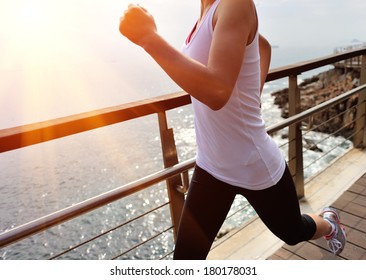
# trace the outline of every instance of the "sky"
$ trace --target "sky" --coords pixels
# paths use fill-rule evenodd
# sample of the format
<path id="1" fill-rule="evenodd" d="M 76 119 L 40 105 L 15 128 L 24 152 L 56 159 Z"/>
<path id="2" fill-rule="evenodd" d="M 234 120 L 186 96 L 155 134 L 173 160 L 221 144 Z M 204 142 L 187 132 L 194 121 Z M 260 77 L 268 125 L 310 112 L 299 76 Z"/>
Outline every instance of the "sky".
<path id="1" fill-rule="evenodd" d="M 349 0 L 345 1 L 337 0 L 257 0 L 256 2 L 260 17 L 262 31 L 271 41 L 275 42 L 279 45 L 284 45 L 288 46 L 299 45 L 310 46 L 314 45 L 327 46 L 337 46 L 349 43 L 355 39 L 362 41 L 366 41 L 366 20 L 364 13 L 366 10 L 366 1 L 362 0 Z"/>
<path id="2" fill-rule="evenodd" d="M 167 93 L 178 90 L 150 57 L 119 34 L 118 29 L 119 19 L 124 10 L 132 0 L 0 0 L 0 128 L 35 122 L 110 106 Z M 354 40 L 366 41 L 366 21 L 364 15 L 366 8 L 366 0 L 255 0 L 260 21 L 260 31 L 272 44 L 284 49 L 294 47 L 306 49 L 317 47 L 330 52 L 336 47 L 349 44 Z M 159 32 L 174 46 L 179 48 L 199 15 L 199 0 L 139 0 L 137 2 L 148 9 L 155 18 Z"/>

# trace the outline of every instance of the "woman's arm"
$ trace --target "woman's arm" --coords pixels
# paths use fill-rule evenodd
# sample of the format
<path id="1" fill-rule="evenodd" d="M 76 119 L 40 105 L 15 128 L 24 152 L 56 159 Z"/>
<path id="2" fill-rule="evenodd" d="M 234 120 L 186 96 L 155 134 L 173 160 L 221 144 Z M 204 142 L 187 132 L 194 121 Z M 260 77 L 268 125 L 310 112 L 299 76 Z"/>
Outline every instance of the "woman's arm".
<path id="1" fill-rule="evenodd" d="M 261 35 L 259 37 L 259 45 L 260 59 L 261 79 L 261 93 L 269 70 L 271 58 L 271 46 L 267 40 Z"/>
<path id="2" fill-rule="evenodd" d="M 251 34 L 256 27 L 256 21 L 254 3 L 250 0 L 231 0 L 229 1 L 221 1 L 216 11 L 214 21 L 214 32 L 207 66 L 187 57 L 173 47 L 158 34 L 154 19 L 146 10 L 139 6 L 134 5 L 130 5 L 121 20 L 120 25 L 120 32 L 134 43 L 144 48 L 163 69 L 182 89 L 214 110 L 217 110 L 223 107 L 229 99 L 237 79 L 245 52 L 245 48 Z"/>

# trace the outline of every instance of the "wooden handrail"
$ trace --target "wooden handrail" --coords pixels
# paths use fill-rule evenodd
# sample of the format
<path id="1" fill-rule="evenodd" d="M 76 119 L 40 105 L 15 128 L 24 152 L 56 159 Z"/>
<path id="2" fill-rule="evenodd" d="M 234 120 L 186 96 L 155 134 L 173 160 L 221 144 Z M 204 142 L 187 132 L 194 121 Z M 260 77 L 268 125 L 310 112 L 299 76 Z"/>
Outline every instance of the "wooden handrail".
<path id="1" fill-rule="evenodd" d="M 309 60 L 277 68 L 270 70 L 267 76 L 266 82 L 267 82 L 287 77 L 292 76 L 296 76 L 300 74 L 314 69 L 333 64 L 337 62 L 345 60 L 357 56 L 366 55 L 366 48 L 361 48 L 359 49 L 351 50 L 346 52 L 334 54 L 326 56 L 316 59 Z"/>
<path id="2" fill-rule="evenodd" d="M 0 153 L 60 138 L 106 126 L 141 117 L 152 114 L 166 111 L 189 104 L 190 102 L 190 96 L 183 92 L 179 92 L 150 99 L 128 103 L 122 105 L 110 107 L 89 112 L 69 116 L 47 121 L 0 130 Z"/>

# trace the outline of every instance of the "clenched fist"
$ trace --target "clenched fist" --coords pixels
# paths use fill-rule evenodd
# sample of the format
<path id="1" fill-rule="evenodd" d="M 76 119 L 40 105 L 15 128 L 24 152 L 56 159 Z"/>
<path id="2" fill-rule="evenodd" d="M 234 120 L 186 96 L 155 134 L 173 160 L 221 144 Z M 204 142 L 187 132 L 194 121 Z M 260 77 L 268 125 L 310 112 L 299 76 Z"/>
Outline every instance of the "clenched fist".
<path id="1" fill-rule="evenodd" d="M 138 5 L 130 4 L 124 14 L 120 19 L 120 23 L 119 27 L 120 33 L 126 37 L 131 41 L 136 44 L 142 47 L 146 44 L 149 39 L 157 32 L 155 21 L 151 14 L 147 10 L 142 7 Z"/>

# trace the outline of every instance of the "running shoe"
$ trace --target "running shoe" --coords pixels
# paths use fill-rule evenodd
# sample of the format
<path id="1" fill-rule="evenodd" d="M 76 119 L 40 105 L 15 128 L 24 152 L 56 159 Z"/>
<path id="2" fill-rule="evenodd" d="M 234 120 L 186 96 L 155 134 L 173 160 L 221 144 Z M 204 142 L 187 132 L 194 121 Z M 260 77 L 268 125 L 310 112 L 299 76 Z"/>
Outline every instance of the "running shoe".
<path id="1" fill-rule="evenodd" d="M 340 223 L 340 217 L 339 212 L 335 209 L 331 207 L 326 207 L 325 209 L 324 207 L 322 214 L 323 218 L 329 222 L 332 226 L 333 229 L 331 234 L 330 234 L 324 237 L 327 241 L 329 249 L 331 250 L 333 254 L 338 255 L 342 252 L 345 246 L 346 242 L 346 233 L 344 228 Z"/>

